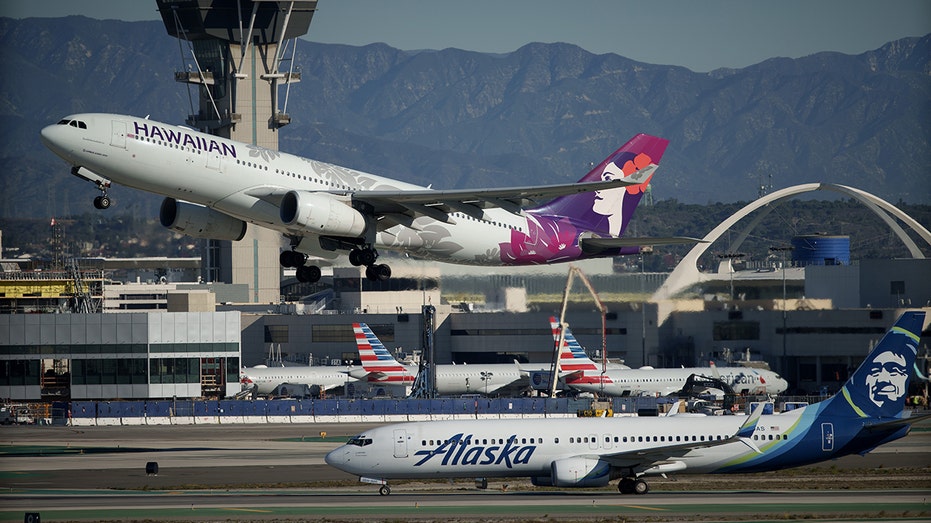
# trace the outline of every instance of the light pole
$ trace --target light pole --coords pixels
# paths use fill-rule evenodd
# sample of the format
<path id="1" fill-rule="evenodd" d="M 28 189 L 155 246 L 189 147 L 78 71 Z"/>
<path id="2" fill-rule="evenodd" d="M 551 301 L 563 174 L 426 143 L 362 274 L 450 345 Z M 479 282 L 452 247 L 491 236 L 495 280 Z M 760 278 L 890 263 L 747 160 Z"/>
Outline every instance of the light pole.
<path id="1" fill-rule="evenodd" d="M 733 259 L 740 259 L 746 255 L 743 253 L 722 253 L 717 255 L 719 259 L 725 259 L 729 260 L 730 286 L 730 297 L 731 301 L 734 301 L 734 284 L 733 275 L 735 271 L 733 263 Z"/>
<path id="2" fill-rule="evenodd" d="M 787 296 L 785 254 L 793 250 L 793 246 L 783 245 L 768 248 L 772 252 L 779 252 L 781 257 L 782 273 L 782 293 L 783 295 L 781 307 L 782 311 L 782 362 L 780 370 L 784 376 L 788 373 L 787 364 L 787 308 L 786 304 Z"/>
<path id="3" fill-rule="evenodd" d="M 493 372 L 487 371 L 480 372 L 481 379 L 484 383 L 484 387 L 485 391 L 484 393 L 487 397 L 488 391 L 488 385 L 493 375 Z"/>

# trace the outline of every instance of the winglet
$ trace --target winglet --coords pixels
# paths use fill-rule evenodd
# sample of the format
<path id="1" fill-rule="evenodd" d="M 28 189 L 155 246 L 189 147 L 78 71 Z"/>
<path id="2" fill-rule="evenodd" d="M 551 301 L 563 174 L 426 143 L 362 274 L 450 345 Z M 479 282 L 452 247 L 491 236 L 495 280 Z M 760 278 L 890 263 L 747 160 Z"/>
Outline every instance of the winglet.
<path id="1" fill-rule="evenodd" d="M 751 438 L 762 415 L 764 410 L 764 405 L 762 402 L 757 405 L 737 432 L 736 436 L 740 441 L 759 454 L 763 453 L 753 442 L 750 438 Z"/>
<path id="2" fill-rule="evenodd" d="M 764 407 L 764 403 L 760 402 L 752 411 L 751 413 L 737 432 L 736 436 L 742 438 L 748 438 L 752 436 L 763 413 Z"/>

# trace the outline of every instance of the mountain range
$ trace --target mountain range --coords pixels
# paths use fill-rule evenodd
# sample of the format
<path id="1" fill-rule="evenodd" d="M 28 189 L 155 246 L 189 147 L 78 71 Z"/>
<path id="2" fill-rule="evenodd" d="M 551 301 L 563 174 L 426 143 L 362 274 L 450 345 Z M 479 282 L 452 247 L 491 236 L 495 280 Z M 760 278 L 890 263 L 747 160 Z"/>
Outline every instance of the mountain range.
<path id="1" fill-rule="evenodd" d="M 404 51 L 380 43 L 359 47 L 298 41 L 295 66 L 303 80 L 291 88 L 287 110 L 294 122 L 280 131 L 280 150 L 436 188 L 500 187 L 575 181 L 638 131 L 666 137 L 671 141 L 653 184 L 653 198 L 693 204 L 748 201 L 769 190 L 810 182 L 841 183 L 865 190 L 890 202 L 931 203 L 931 35 L 895 41 L 857 56 L 825 52 L 797 59 L 775 58 L 747 67 L 699 73 L 680 67 L 642 63 L 614 54 L 593 54 L 572 44 L 529 44 L 506 54 L 486 54 L 457 49 Z M 68 17 L 22 19 L 0 18 L 0 152 L 0 218 L 64 216 L 87 212 L 96 193 L 93 186 L 69 175 L 67 166 L 40 144 L 39 129 L 74 112 L 115 112 L 180 124 L 192 112 L 187 85 L 174 82 L 174 71 L 183 69 L 185 47 L 168 35 L 161 21 L 135 22 Z M 110 192 L 119 208 L 154 217 L 161 198 L 118 187 Z"/>

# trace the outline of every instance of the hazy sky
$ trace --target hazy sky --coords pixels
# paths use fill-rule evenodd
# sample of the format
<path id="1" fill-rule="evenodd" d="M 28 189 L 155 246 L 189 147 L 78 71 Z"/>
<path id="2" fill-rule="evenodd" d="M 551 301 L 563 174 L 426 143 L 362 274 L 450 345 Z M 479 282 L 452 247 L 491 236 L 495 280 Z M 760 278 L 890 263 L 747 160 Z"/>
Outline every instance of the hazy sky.
<path id="1" fill-rule="evenodd" d="M 931 1 L 925 0 L 561 0 L 320 0 L 306 39 L 319 42 L 358 45 L 380 42 L 405 50 L 454 48 L 483 52 L 507 53 L 531 42 L 568 42 L 594 53 L 614 53 L 647 63 L 681 65 L 696 71 L 707 71 L 720 67 L 743 67 L 774 57 L 800 57 L 825 50 L 855 55 L 881 46 L 888 41 L 931 33 Z M 111 18 L 134 21 L 160 19 L 154 0 L 1 0 L 0 15 L 12 17 L 54 17 L 78 14 L 100 19 Z"/>

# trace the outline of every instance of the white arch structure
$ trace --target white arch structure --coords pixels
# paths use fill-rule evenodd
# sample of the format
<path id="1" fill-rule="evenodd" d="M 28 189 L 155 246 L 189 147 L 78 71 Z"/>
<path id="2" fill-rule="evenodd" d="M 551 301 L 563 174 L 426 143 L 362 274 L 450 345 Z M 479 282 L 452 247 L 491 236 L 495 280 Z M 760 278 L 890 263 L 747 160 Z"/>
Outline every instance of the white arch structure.
<path id="1" fill-rule="evenodd" d="M 931 232 L 905 213 L 887 202 L 865 191 L 842 185 L 819 183 L 812 183 L 790 187 L 776 191 L 749 204 L 723 221 L 703 238 L 706 243 L 696 244 L 677 266 L 653 296 L 653 301 L 669 299 L 690 286 L 709 278 L 698 270 L 697 263 L 701 255 L 725 232 L 752 212 L 760 208 L 765 207 L 740 233 L 728 248 L 728 252 L 735 252 L 756 225 L 776 207 L 767 205 L 797 196 L 804 193 L 821 190 L 830 190 L 844 194 L 857 200 L 873 212 L 888 225 L 904 244 L 913 258 L 924 259 L 924 255 L 915 243 L 895 220 L 890 215 L 902 221 L 918 234 L 918 236 L 931 246 Z"/>

